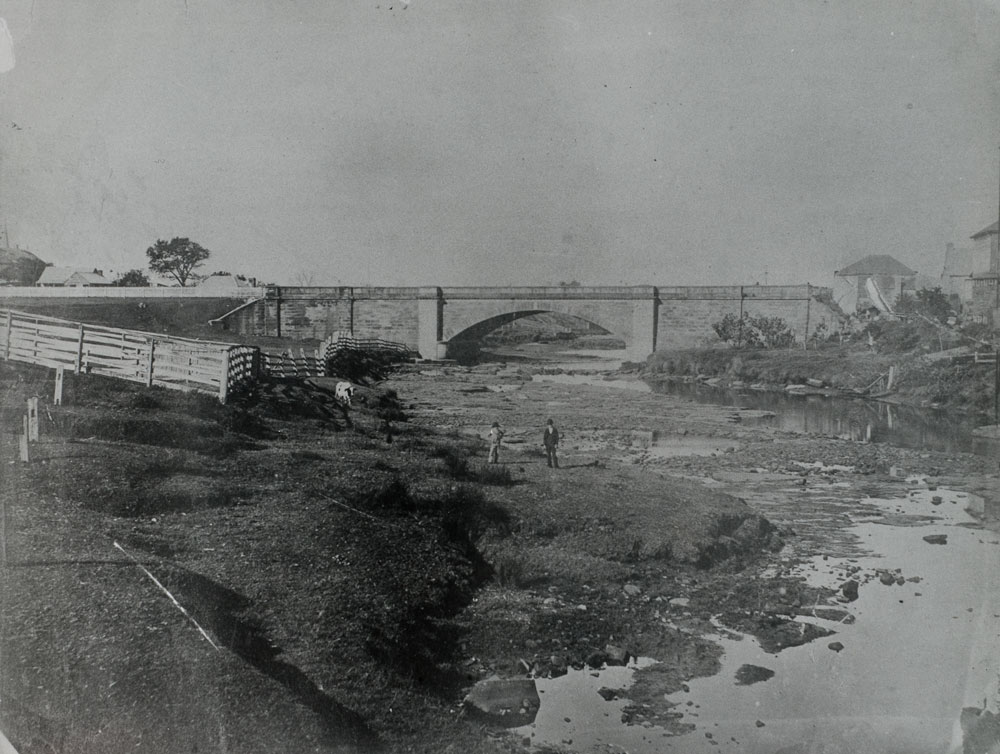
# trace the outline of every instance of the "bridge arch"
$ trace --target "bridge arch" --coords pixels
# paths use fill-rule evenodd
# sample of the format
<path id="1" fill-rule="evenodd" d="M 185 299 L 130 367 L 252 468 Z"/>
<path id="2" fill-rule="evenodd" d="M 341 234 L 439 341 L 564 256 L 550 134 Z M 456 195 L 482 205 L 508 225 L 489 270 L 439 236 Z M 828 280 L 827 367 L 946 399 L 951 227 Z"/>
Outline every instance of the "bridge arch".
<path id="1" fill-rule="evenodd" d="M 623 340 L 630 358 L 643 359 L 655 349 L 655 333 L 657 320 L 655 287 L 594 288 L 574 287 L 548 288 L 462 289 L 441 289 L 441 306 L 435 308 L 440 321 L 435 329 L 439 345 L 447 351 L 449 344 L 477 339 L 505 323 L 543 312 L 567 315 L 590 323 Z M 424 333 L 430 329 L 421 327 Z"/>
<path id="2" fill-rule="evenodd" d="M 577 315 L 546 308 L 547 309 L 521 309 L 492 316 L 478 322 L 455 334 L 444 344 L 447 357 L 463 361 L 479 351 L 485 339 L 492 333 L 506 325 L 541 314 L 550 314 L 557 315 L 555 325 L 571 329 L 570 322 L 584 323 L 592 334 L 607 335 L 620 335 L 610 331 L 598 323 Z"/>

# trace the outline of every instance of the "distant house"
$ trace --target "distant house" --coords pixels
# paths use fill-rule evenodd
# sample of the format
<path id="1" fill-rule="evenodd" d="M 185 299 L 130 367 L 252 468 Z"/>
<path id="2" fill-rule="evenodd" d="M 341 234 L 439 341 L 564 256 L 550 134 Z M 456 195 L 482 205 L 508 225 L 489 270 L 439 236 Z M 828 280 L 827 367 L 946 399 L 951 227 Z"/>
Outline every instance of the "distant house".
<path id="1" fill-rule="evenodd" d="M 983 254 L 980 249 L 972 248 L 956 248 L 953 243 L 948 243 L 946 247 L 944 267 L 940 279 L 939 285 L 943 293 L 954 300 L 963 308 L 970 306 L 973 300 L 973 275 L 989 268 L 989 253 Z"/>
<path id="2" fill-rule="evenodd" d="M 914 290 L 917 273 L 889 255 L 870 255 L 841 270 L 835 271 L 835 276 L 855 280 L 857 298 L 856 311 L 866 311 L 873 308 L 882 309 L 882 304 L 877 298 L 883 299 L 889 306 L 893 305 L 901 293 Z"/>
<path id="3" fill-rule="evenodd" d="M 80 287 L 109 286 L 113 283 L 106 279 L 101 270 L 86 270 L 54 266 L 50 266 L 45 268 L 37 282 L 37 286 L 48 287 Z"/>
<path id="4" fill-rule="evenodd" d="M 971 236 L 979 257 L 987 256 L 989 260 L 988 267 L 977 271 L 972 275 L 972 303 L 969 311 L 973 317 L 982 322 L 991 323 L 995 326 L 1000 326 L 1000 243 L 998 243 L 998 221 Z"/>
<path id="5" fill-rule="evenodd" d="M 30 252 L 17 248 L 8 248 L 0 247 L 0 285 L 7 286 L 33 286 L 46 267 L 46 262 Z"/>

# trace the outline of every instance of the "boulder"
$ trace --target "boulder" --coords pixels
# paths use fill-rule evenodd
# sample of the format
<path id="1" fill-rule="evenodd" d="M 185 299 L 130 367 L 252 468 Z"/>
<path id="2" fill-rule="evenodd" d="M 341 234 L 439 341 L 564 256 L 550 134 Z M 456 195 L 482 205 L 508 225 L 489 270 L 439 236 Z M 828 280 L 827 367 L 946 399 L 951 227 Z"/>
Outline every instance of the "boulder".
<path id="1" fill-rule="evenodd" d="M 852 579 L 842 584 L 841 591 L 844 598 L 848 601 L 853 601 L 858 599 L 858 593 L 859 585 L 857 581 Z"/>
<path id="2" fill-rule="evenodd" d="M 933 535 L 928 535 L 923 537 L 924 541 L 930 544 L 944 545 L 947 544 L 947 534 L 935 534 Z"/>
<path id="3" fill-rule="evenodd" d="M 607 645 L 604 650 L 606 657 L 606 664 L 609 666 L 625 666 L 630 658 L 629 652 L 623 648 L 612 645 Z"/>
<path id="4" fill-rule="evenodd" d="M 534 721 L 541 703 L 534 679 L 511 679 L 489 678 L 475 684 L 463 702 L 464 708 L 473 716 L 491 723 L 507 727 L 516 727 L 528 724 Z"/>
<path id="5" fill-rule="evenodd" d="M 631 596 L 637 596 L 641 593 L 641 589 L 639 586 L 632 584 L 627 584 L 622 588 L 626 595 Z"/>
<path id="6" fill-rule="evenodd" d="M 736 685 L 750 685 L 768 680 L 775 675 L 774 671 L 770 669 L 750 664 L 744 664 L 736 671 Z"/>
<path id="7" fill-rule="evenodd" d="M 844 649 L 844 645 L 839 641 L 835 641 L 828 644 L 828 648 L 838 653 Z"/>
<path id="8" fill-rule="evenodd" d="M 588 656 L 586 660 L 586 665 L 594 669 L 600 669 L 607 661 L 607 655 L 605 652 L 595 651 Z"/>

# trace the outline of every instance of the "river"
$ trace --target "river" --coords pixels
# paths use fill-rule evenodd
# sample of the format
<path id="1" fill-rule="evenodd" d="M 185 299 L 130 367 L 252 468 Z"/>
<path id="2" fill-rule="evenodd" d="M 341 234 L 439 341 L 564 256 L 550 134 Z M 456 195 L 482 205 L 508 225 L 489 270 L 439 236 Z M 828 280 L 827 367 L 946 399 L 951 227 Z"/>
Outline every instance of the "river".
<path id="1" fill-rule="evenodd" d="M 998 712 L 998 661 L 1000 657 L 1000 593 L 991 583 L 1000 569 L 1000 535 L 983 529 L 970 511 L 981 510 L 982 500 L 960 489 L 938 489 L 927 478 L 907 478 L 893 496 L 872 496 L 848 480 L 825 486 L 770 488 L 763 495 L 747 489 L 747 501 L 777 523 L 796 524 L 807 509 L 813 527 L 827 528 L 846 548 L 804 558 L 793 572 L 810 584 L 838 589 L 850 577 L 862 581 L 857 600 L 847 605 L 852 621 L 834 622 L 819 618 L 797 619 L 835 631 L 836 635 L 771 654 L 753 638 L 722 629 L 712 638 L 725 650 L 719 674 L 691 680 L 683 691 L 662 700 L 677 719 L 693 727 L 685 735 L 650 724 L 625 726 L 620 719 L 625 700 L 605 701 L 597 690 L 641 684 L 652 660 L 642 659 L 627 668 L 573 671 L 561 678 L 537 680 L 543 703 L 535 722 L 516 731 L 537 745 L 590 754 L 600 752 L 707 752 L 725 749 L 754 754 L 840 752 L 938 754 L 964 751 L 963 710 Z M 667 390 L 688 400 L 767 410 L 772 426 L 785 430 L 954 453 L 971 451 L 974 421 L 875 403 L 822 397 L 730 392 L 672 382 Z M 665 390 L 634 380 L 616 380 L 606 373 L 615 355 L 566 352 L 535 380 L 598 385 L 629 390 Z M 736 682 L 738 670 L 748 664 L 774 673 L 769 679 L 746 686 Z M 891 574 L 895 580 L 881 581 L 876 574 Z"/>
<path id="2" fill-rule="evenodd" d="M 602 384 L 623 389 L 647 391 L 675 395 L 699 403 L 730 406 L 768 412 L 766 416 L 757 415 L 755 421 L 786 431 L 889 444 L 901 447 L 950 453 L 959 452 L 996 453 L 996 447 L 978 441 L 973 435 L 973 429 L 990 423 L 989 417 L 957 414 L 945 410 L 894 405 L 890 403 L 856 398 L 815 395 L 791 395 L 777 391 L 729 390 L 696 383 L 671 380 L 613 380 L 608 373 L 620 367 L 625 352 L 589 350 L 565 350 L 550 355 L 553 361 L 545 363 L 550 371 L 563 370 L 562 374 L 544 374 L 537 377 L 540 381 L 585 384 Z"/>

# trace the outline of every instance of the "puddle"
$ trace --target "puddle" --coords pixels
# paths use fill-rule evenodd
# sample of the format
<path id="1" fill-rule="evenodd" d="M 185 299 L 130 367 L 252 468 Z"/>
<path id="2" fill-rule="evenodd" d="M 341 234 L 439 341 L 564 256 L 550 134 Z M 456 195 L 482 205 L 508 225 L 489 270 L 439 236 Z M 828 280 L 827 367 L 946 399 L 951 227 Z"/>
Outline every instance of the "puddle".
<path id="1" fill-rule="evenodd" d="M 640 658 L 623 667 L 607 667 L 599 671 L 570 669 L 565 676 L 551 679 L 535 679 L 541 702 L 539 710 L 533 723 L 513 730 L 520 737 L 530 739 L 532 746 L 568 747 L 572 751 L 600 752 L 643 750 L 639 748 L 663 737 L 664 731 L 660 729 L 624 725 L 621 720 L 623 708 L 630 702 L 625 698 L 605 700 L 599 692 L 603 689 L 626 689 L 632 685 L 636 670 L 656 663 L 652 659 Z"/>
<path id="2" fill-rule="evenodd" d="M 837 634 L 771 655 L 752 636 L 734 640 L 723 635 L 712 638 L 725 648 L 720 674 L 687 682 L 689 691 L 665 696 L 696 730 L 673 737 L 661 729 L 624 726 L 618 721 L 621 709 L 596 694 L 597 688 L 617 683 L 586 675 L 548 681 L 537 723 L 524 729 L 534 745 L 548 743 L 575 752 L 629 751 L 634 754 L 673 751 L 695 754 L 723 749 L 758 754 L 781 752 L 899 752 L 936 754 L 962 751 L 961 708 L 985 706 L 997 712 L 997 659 L 1000 655 L 1000 592 L 992 587 L 1000 566 L 1000 537 L 978 528 L 964 508 L 969 496 L 949 490 L 918 489 L 896 499 L 864 498 L 859 504 L 873 514 L 847 528 L 856 545 L 850 557 L 814 557 L 797 569 L 810 585 L 840 588 L 853 568 L 861 584 L 857 601 L 844 605 L 856 619 L 853 623 L 799 617 Z M 738 673 L 747 665 L 775 672 L 768 680 L 739 686 Z M 924 537 L 946 536 L 946 545 L 930 544 Z M 878 576 L 884 570 L 898 577 L 887 585 Z M 906 526 L 893 525 L 901 515 L 911 519 Z"/>

